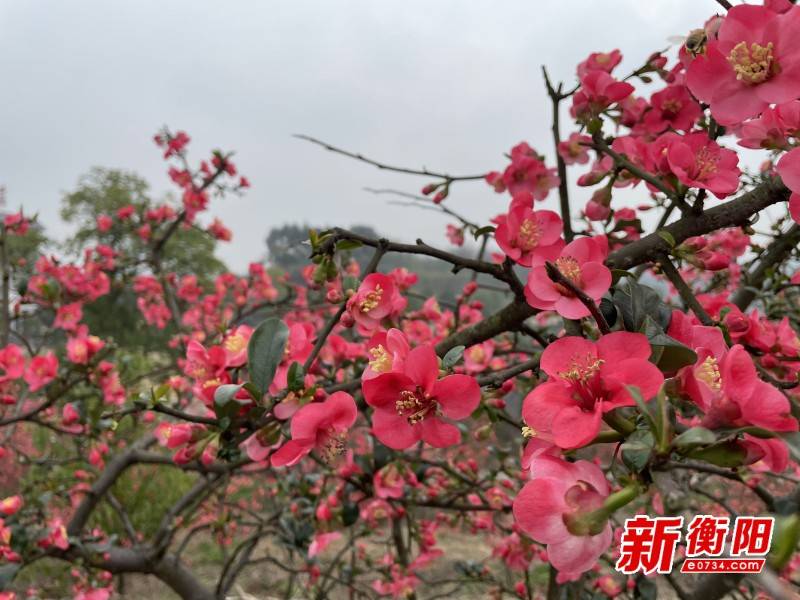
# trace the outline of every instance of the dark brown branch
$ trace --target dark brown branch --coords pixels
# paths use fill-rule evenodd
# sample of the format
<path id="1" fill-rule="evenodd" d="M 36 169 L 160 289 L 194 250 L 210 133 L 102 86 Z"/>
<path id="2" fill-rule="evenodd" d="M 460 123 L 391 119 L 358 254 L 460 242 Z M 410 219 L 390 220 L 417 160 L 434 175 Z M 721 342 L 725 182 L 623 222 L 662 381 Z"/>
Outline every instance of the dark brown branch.
<path id="1" fill-rule="evenodd" d="M 675 191 L 667 186 L 662 180 L 634 164 L 623 155 L 616 152 L 604 141 L 601 134 L 597 134 L 593 136 L 593 143 L 592 147 L 596 150 L 611 157 L 617 165 L 623 168 L 638 178 L 649 183 L 675 202 L 679 202 L 679 198 Z"/>
<path id="2" fill-rule="evenodd" d="M 685 305 L 693 311 L 703 325 L 710 326 L 714 326 L 714 321 L 701 305 L 690 288 L 683 279 L 677 269 L 672 263 L 668 255 L 664 254 L 659 260 L 659 264 L 663 273 L 671 282 L 678 292 Z"/>
<path id="3" fill-rule="evenodd" d="M 518 328 L 519 324 L 539 311 L 533 308 L 525 302 L 517 300 L 508 305 L 496 313 L 471 326 L 461 330 L 447 337 L 436 345 L 436 352 L 441 356 L 453 347 L 461 345 L 468 347 L 494 337 L 504 332 Z"/>
<path id="4" fill-rule="evenodd" d="M 752 190 L 732 200 L 725 201 L 707 210 L 701 215 L 692 215 L 686 216 L 660 230 L 667 233 L 678 245 L 690 237 L 703 235 L 724 228 L 746 225 L 753 216 L 769 206 L 788 200 L 789 192 L 777 178 L 764 182 Z M 644 263 L 657 260 L 659 254 L 672 251 L 671 245 L 657 231 L 611 253 L 605 262 L 607 266 L 614 269 L 628 269 Z"/>
<path id="5" fill-rule="evenodd" d="M 96 507 L 124 471 L 133 464 L 135 453 L 153 445 L 156 441 L 155 437 L 149 435 L 142 438 L 125 450 L 118 454 L 108 462 L 102 473 L 87 492 L 86 496 L 77 507 L 67 527 L 67 531 L 70 536 L 79 536 L 89 518 Z"/>
<path id="6" fill-rule="evenodd" d="M 561 141 L 560 128 L 560 102 L 567 96 L 562 93 L 562 83 L 558 84 L 558 89 L 554 88 L 549 78 L 546 68 L 542 65 L 542 71 L 548 94 L 551 100 L 552 108 L 552 123 L 551 130 L 553 139 L 559 179 L 559 200 L 565 240 L 569 243 L 575 237 L 572 229 L 566 164 L 559 151 L 559 145 Z"/>
<path id="7" fill-rule="evenodd" d="M 480 386 L 500 387 L 505 381 L 528 371 L 538 369 L 539 365 L 539 357 L 508 367 L 510 368 L 482 374 L 477 378 Z"/>
<path id="8" fill-rule="evenodd" d="M 777 237 L 769 246 L 759 259 L 757 266 L 745 276 L 743 284 L 731 298 L 732 303 L 744 311 L 753 301 L 764 282 L 773 268 L 785 260 L 797 246 L 800 241 L 800 225 L 795 224 L 783 234 Z"/>
<path id="9" fill-rule="evenodd" d="M 383 247 L 385 252 L 422 255 L 433 257 L 453 265 L 452 271 L 456 273 L 464 269 L 486 274 L 509 285 L 516 294 L 521 296 L 524 288 L 515 275 L 507 270 L 503 266 L 450 253 L 431 246 L 418 239 L 415 244 L 408 244 L 393 242 L 383 239 L 375 239 L 341 228 L 334 228 L 330 230 L 331 234 L 323 243 L 318 251 L 319 254 L 329 253 L 333 251 L 337 242 L 344 239 L 353 240 L 374 248 Z"/>

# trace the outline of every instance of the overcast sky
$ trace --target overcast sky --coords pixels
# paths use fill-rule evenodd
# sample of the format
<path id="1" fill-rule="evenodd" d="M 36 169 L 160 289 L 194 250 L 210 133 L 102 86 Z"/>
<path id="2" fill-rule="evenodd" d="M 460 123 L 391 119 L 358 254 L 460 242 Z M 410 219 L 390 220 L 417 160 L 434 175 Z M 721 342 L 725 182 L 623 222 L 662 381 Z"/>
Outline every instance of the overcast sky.
<path id="1" fill-rule="evenodd" d="M 68 234 L 56 215 L 61 198 L 91 166 L 126 168 L 145 176 L 157 196 L 171 188 L 162 160 L 150 137 L 163 123 L 192 135 L 191 156 L 200 160 L 213 148 L 236 151 L 236 162 L 254 186 L 245 197 L 214 201 L 212 211 L 233 230 L 234 240 L 218 252 L 234 270 L 263 255 L 265 234 L 271 227 L 289 222 L 331 225 L 365 223 L 394 238 L 440 240 L 447 220 L 433 213 L 387 205 L 386 199 L 363 191 L 364 187 L 418 190 L 427 180 L 385 173 L 291 138 L 292 133 L 305 133 L 393 164 L 471 175 L 504 166 L 503 153 L 523 139 L 552 159 L 548 104 L 539 70 L 546 63 L 553 77 L 573 83 L 575 65 L 591 52 L 621 48 L 626 58 L 620 71 L 627 72 L 674 37 L 698 26 L 718 8 L 713 0 L 519 0 L 472 2 L 453 0 L 179 1 L 149 0 L 124 1 L 0 0 L 0 185 L 7 185 L 9 206 L 37 212 L 51 234 L 61 238 Z M 504 209 L 507 201 L 480 182 L 455 185 L 448 203 L 467 215 L 482 221 Z M 574 203 L 583 206 L 586 191 Z"/>

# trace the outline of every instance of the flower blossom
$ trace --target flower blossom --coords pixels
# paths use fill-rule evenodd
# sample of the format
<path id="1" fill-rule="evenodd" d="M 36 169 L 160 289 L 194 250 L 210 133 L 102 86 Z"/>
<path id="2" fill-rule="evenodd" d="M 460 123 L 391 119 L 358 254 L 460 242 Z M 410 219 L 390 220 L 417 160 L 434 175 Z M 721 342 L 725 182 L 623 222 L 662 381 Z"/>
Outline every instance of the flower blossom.
<path id="1" fill-rule="evenodd" d="M 709 105 L 714 118 L 723 125 L 732 125 L 759 114 L 771 104 L 792 101 L 800 96 L 800 46 L 793 42 L 800 27 L 800 10 L 792 9 L 783 14 L 779 14 L 763 6 L 743 4 L 731 8 L 724 19 L 715 39 L 709 41 L 703 54 L 697 55 L 688 67 L 687 84 L 693 95 Z"/>
<path id="2" fill-rule="evenodd" d="M 587 531 L 579 531 L 578 524 L 581 516 L 599 509 L 610 492 L 608 482 L 599 467 L 585 460 L 569 463 L 560 458 L 541 456 L 533 461 L 531 468 L 531 480 L 525 484 L 513 503 L 513 514 L 519 527 L 538 542 L 546 544 L 548 561 L 559 571 L 559 582 L 567 581 L 590 569 L 611 544 L 612 532 L 610 524 L 604 520 L 595 524 Z"/>
<path id="3" fill-rule="evenodd" d="M 467 418 L 480 403 L 480 389 L 476 380 L 468 375 L 455 374 L 439 379 L 439 363 L 432 346 L 424 345 L 412 349 L 405 358 L 402 372 L 389 372 L 370 379 L 362 380 L 362 388 L 366 402 L 375 409 L 373 416 L 373 433 L 384 444 L 395 449 L 405 449 L 422 440 L 434 447 L 445 447 L 457 444 L 462 436 L 457 427 L 442 418 L 461 420 Z"/>
<path id="4" fill-rule="evenodd" d="M 644 334 L 625 332 L 614 332 L 601 337 L 595 342 L 576 336 L 564 337 L 550 344 L 542 353 L 540 367 L 548 376 L 548 381 L 539 385 L 524 399 L 522 412 L 523 418 L 534 436 L 539 432 L 552 436 L 554 443 L 562 448 L 576 448 L 586 445 L 595 438 L 599 431 L 603 414 L 615 408 L 636 405 L 626 386 L 636 386 L 645 400 L 655 397 L 665 379 L 657 367 L 648 360 L 651 354 L 650 344 Z"/>
<path id="5" fill-rule="evenodd" d="M 302 407 L 292 416 L 291 429 L 292 438 L 271 456 L 271 463 L 273 467 L 293 465 L 316 448 L 321 454 L 323 459 L 331 462 L 345 450 L 345 433 L 355 423 L 358 413 L 353 397 L 345 392 L 336 392 L 322 402 L 315 402 Z"/>
<path id="6" fill-rule="evenodd" d="M 610 270 L 603 264 L 608 252 L 607 241 L 604 237 L 581 237 L 566 245 L 553 262 L 558 271 L 575 286 L 597 302 L 611 285 L 612 279 Z M 559 283 L 553 282 L 548 275 L 545 264 L 531 268 L 525 289 L 525 298 L 532 307 L 544 310 L 554 310 L 565 318 L 576 319 L 590 315 L 589 310 L 570 289 Z"/>

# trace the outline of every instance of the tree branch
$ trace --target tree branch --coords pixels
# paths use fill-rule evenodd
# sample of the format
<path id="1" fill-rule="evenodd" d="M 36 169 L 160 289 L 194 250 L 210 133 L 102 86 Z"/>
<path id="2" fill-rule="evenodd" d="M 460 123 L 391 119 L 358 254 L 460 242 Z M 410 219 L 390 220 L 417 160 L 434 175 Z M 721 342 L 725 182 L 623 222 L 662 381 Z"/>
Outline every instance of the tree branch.
<path id="1" fill-rule="evenodd" d="M 383 170 L 407 174 L 432 177 L 442 179 L 447 182 L 477 180 L 484 179 L 486 174 L 462 176 L 454 176 L 444 173 L 431 171 L 425 168 L 419 169 L 415 169 L 393 166 L 368 158 L 359 153 L 354 153 L 331 145 L 327 143 L 307 135 L 301 134 L 295 134 L 293 137 L 315 144 L 331 152 L 345 156 L 376 167 Z"/>

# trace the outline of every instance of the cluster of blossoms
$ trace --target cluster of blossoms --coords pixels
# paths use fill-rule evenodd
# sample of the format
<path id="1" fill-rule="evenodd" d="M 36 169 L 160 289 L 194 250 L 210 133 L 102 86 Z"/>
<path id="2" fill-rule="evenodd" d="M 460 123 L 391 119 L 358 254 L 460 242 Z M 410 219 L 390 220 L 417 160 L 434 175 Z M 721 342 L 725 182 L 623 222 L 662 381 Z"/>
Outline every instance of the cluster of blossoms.
<path id="1" fill-rule="evenodd" d="M 232 233 L 218 220 L 198 225 L 214 192 L 239 192 L 250 185 L 224 152 L 190 168 L 187 133 L 164 131 L 156 137 L 181 198 L 177 205 L 132 198 L 93 219 L 92 240 L 74 261 L 47 255 L 14 268 L 29 268 L 0 325 L 0 427 L 10 427 L 0 449 L 4 461 L 54 470 L 47 490 L 12 469 L 0 476 L 0 559 L 10 571 L 47 557 L 70 562 L 73 597 L 102 600 L 112 595 L 114 572 L 153 572 L 185 598 L 226 595 L 242 569 L 267 562 L 285 570 L 287 596 L 302 584 L 313 597 L 328 597 L 337 585 L 357 596 L 407 598 L 434 587 L 437 563 L 495 597 L 531 598 L 546 565 L 556 570 L 556 585 L 583 585 L 602 597 L 647 596 L 647 579 L 611 571 L 601 563 L 621 542 L 615 520 L 639 513 L 777 512 L 796 501 L 799 467 L 793 459 L 800 383 L 796 254 L 800 216 L 800 54 L 792 41 L 800 31 L 800 7 L 777 0 L 762 5 L 737 5 L 693 32 L 674 58 L 657 52 L 629 76 L 620 75 L 621 51 L 594 52 L 578 65 L 574 91 L 546 82 L 553 102 L 570 101 L 575 128 L 563 139 L 555 126 L 554 167 L 525 141 L 511 148 L 505 169 L 484 176 L 505 204 L 486 225 L 464 218 L 446 234 L 459 253 L 377 239 L 340 229 L 309 232 L 310 263 L 295 273 L 253 262 L 244 275 L 191 272 L 169 266 L 172 235 L 193 229 L 215 241 L 230 241 Z M 146 352 L 95 332 L 96 309 L 115 292 L 127 293 L 141 328 L 158 336 L 160 348 Z M 452 294 L 429 295 L 423 271 L 381 268 L 386 253 L 422 254 L 473 274 Z M 204 589 L 180 557 L 195 536 L 207 536 L 227 557 L 214 593 Z M 787 581 L 798 575 L 800 527 L 796 514 L 784 517 L 769 566 Z M 577 185 L 593 189 L 578 220 L 569 213 L 568 166 L 578 170 Z M 459 178 L 444 175 L 422 191 L 439 210 Z M 452 564 L 452 537 L 468 534 L 482 557 Z M 20 211 L 4 218 L 4 235 L 28 236 L 36 225 Z M 789 200 L 770 233 L 754 231 L 752 217 Z M 743 178 L 738 152 L 767 153 L 761 174 Z M 623 205 L 621 188 L 645 190 L 637 206 Z M 466 232 L 483 239 L 477 258 L 467 258 Z M 636 80 L 662 84 L 647 97 L 637 96 Z M 646 236 L 647 211 L 661 212 L 660 224 Z M 261 537 L 280 539 L 262 558 Z M 98 505 L 113 511 L 114 519 L 94 518 Z M 162 465 L 181 477 L 156 481 Z M 543 207 L 558 193 L 560 212 Z M 140 504 L 162 507 L 154 520 Z M 36 317 L 43 327 L 25 328 Z"/>

